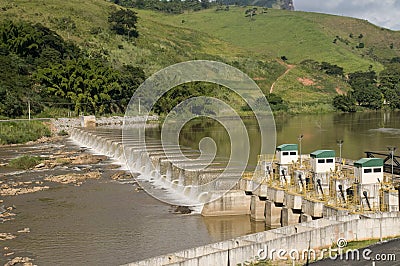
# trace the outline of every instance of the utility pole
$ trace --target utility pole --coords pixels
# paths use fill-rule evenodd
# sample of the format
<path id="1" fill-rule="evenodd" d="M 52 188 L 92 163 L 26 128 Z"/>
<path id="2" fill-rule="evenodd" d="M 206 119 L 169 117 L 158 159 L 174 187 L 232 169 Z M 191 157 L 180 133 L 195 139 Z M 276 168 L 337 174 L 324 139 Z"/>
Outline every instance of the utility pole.
<path id="1" fill-rule="evenodd" d="M 31 112 L 30 99 L 28 99 L 28 116 L 29 122 L 31 119 Z"/>
<path id="2" fill-rule="evenodd" d="M 139 96 L 138 101 L 139 99 L 138 110 L 140 116 L 141 113 L 141 99 Z"/>
<path id="3" fill-rule="evenodd" d="M 340 158 L 339 162 L 340 166 L 339 165 L 339 170 L 342 170 L 342 150 L 343 142 L 345 142 L 341 139 L 339 139 L 338 141 L 337 139 L 337 143 L 339 146 L 339 160 Z"/>
<path id="4" fill-rule="evenodd" d="M 300 149 L 299 148 L 300 163 L 300 168 L 302 168 L 302 144 L 303 134 L 302 134 L 298 137 L 299 143 L 299 147 Z"/>
<path id="5" fill-rule="evenodd" d="M 396 151 L 397 147 L 393 146 L 388 146 L 387 148 L 391 153 L 391 167 L 392 181 L 394 178 L 394 152 Z"/>

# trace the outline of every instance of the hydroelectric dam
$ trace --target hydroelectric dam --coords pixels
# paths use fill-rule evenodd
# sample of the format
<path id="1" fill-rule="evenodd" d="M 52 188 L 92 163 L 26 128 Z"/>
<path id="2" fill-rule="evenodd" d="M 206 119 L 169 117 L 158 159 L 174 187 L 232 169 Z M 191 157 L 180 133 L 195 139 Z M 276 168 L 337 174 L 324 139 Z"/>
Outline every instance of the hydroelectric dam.
<path id="1" fill-rule="evenodd" d="M 236 215 L 250 215 L 251 219 L 264 224 L 273 230 L 240 237 L 230 240 L 165 255 L 129 264 L 130 265 L 235 265 L 249 261 L 257 261 L 261 250 L 268 248 L 290 250 L 320 249 L 330 247 L 340 239 L 355 241 L 400 236 L 400 214 L 399 210 L 400 200 L 399 176 L 385 172 L 384 160 L 377 158 L 362 158 L 356 161 L 345 160 L 338 158 L 333 150 L 318 150 L 308 155 L 300 154 L 296 144 L 283 144 L 278 146 L 274 155 L 260 155 L 256 169 L 244 173 L 231 168 L 229 172 L 224 172 L 227 162 L 224 158 L 217 158 L 210 163 L 210 158 L 191 148 L 162 143 L 160 139 L 150 138 L 144 143 L 141 139 L 123 135 L 120 130 L 105 129 L 75 128 L 71 130 L 71 138 L 82 146 L 91 148 L 94 152 L 104 154 L 126 165 L 130 170 L 140 174 L 138 178 L 146 191 L 160 199 L 178 205 L 194 206 L 194 210 L 205 216 Z M 194 165 L 190 158 L 200 158 Z M 279 259 L 273 256 L 269 260 Z"/>
<path id="2" fill-rule="evenodd" d="M 164 144 L 158 138 L 150 139 L 143 143 L 140 139 L 128 137 L 123 138 L 121 130 L 105 129 L 93 129 L 73 128 L 71 132 L 71 138 L 80 145 L 90 148 L 96 153 L 106 155 L 120 162 L 132 171 L 140 174 L 138 178 L 142 187 L 150 194 L 163 201 L 177 205 L 191 206 L 195 210 L 205 216 L 236 215 L 245 215 L 250 214 L 250 205 L 251 199 L 239 187 L 238 181 L 241 177 L 241 172 L 233 170 L 224 171 L 228 162 L 223 158 L 215 160 L 211 163 L 209 158 L 204 157 L 196 160 L 195 165 L 190 159 L 200 157 L 200 151 L 181 146 Z M 186 158 L 182 160 L 182 154 Z"/>

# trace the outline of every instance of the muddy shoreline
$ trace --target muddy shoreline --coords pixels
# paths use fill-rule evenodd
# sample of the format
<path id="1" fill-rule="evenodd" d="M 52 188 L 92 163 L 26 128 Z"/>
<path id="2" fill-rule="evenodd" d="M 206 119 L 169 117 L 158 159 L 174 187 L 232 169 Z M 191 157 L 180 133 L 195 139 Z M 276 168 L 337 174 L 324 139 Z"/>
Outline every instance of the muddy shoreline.
<path id="1" fill-rule="evenodd" d="M 58 189 L 62 186 L 71 186 L 78 187 L 91 180 L 99 181 L 100 179 L 109 181 L 116 180 L 131 180 L 132 186 L 135 187 L 135 191 L 141 191 L 140 187 L 134 180 L 132 174 L 119 170 L 120 165 L 111 163 L 106 156 L 90 154 L 85 148 L 76 147 L 70 144 L 67 137 L 54 137 L 50 138 L 44 138 L 22 145 L 8 145 L 2 146 L 2 150 L 0 168 L 0 224 L 13 228 L 12 224 L 23 214 L 19 212 L 18 206 L 10 204 L 14 199 L 26 194 L 35 194 L 41 191 Z M 17 252 L 9 242 L 30 233 L 30 227 L 25 227 L 11 231 L 0 230 L 0 262 L 4 262 L 4 265 L 35 265 L 35 258 L 28 257 L 25 253 L 29 252 L 29 248 L 24 252 Z M 10 159 L 21 155 L 25 155 L 38 156 L 44 159 L 41 162 L 30 169 L 26 170 L 13 169 L 8 166 Z"/>

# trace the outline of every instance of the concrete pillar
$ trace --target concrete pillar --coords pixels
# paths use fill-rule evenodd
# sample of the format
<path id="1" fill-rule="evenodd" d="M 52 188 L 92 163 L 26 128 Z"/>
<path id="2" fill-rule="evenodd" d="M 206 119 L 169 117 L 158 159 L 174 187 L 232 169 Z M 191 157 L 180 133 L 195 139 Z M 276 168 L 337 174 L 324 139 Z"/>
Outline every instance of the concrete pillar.
<path id="1" fill-rule="evenodd" d="M 302 206 L 302 202 L 303 196 L 298 194 L 294 194 L 287 192 L 285 194 L 284 201 L 284 205 L 289 208 L 299 210 L 301 210 Z"/>
<path id="2" fill-rule="evenodd" d="M 301 223 L 308 222 L 312 221 L 312 216 L 303 213 L 303 214 L 300 215 L 300 221 Z"/>
<path id="3" fill-rule="evenodd" d="M 385 207 L 384 211 L 392 212 L 396 212 L 399 211 L 399 195 L 398 191 L 394 190 L 395 191 L 384 191 L 384 197 L 383 199 L 384 209 Z"/>
<path id="4" fill-rule="evenodd" d="M 300 217 L 301 213 L 296 213 L 293 209 L 285 207 L 283 207 L 282 210 L 282 226 L 286 226 L 298 224 L 300 220 Z"/>
<path id="5" fill-rule="evenodd" d="M 270 228 L 277 228 L 281 226 L 281 213 L 282 207 L 278 205 L 277 207 L 276 204 L 272 201 L 268 200 L 266 201 L 265 202 L 265 218 L 266 226 Z"/>
<path id="6" fill-rule="evenodd" d="M 81 116 L 81 127 L 93 128 L 96 127 L 96 117 L 94 116 Z"/>
<path id="7" fill-rule="evenodd" d="M 267 198 L 270 200 L 275 202 L 276 203 L 283 204 L 284 202 L 285 192 L 286 191 L 280 188 L 273 187 L 269 187 L 267 191 Z"/>
<path id="8" fill-rule="evenodd" d="M 314 218 L 322 218 L 323 216 L 323 214 L 324 202 L 316 200 L 308 199 L 304 199 L 303 197 L 302 204 L 302 212 L 313 217 Z"/>
<path id="9" fill-rule="evenodd" d="M 258 196 L 254 195 L 252 195 L 251 198 L 251 203 L 250 207 L 251 215 L 251 220 L 256 221 L 265 221 L 265 201 L 261 201 Z"/>

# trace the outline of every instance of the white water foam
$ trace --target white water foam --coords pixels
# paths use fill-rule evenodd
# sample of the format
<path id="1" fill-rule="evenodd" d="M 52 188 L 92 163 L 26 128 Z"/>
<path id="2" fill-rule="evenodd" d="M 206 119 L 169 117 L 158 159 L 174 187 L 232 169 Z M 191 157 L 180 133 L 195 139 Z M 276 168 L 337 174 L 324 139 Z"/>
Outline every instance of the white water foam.
<path id="1" fill-rule="evenodd" d="M 144 173 L 146 167 L 142 165 L 143 171 L 136 169 L 131 169 L 127 164 L 126 160 L 117 159 L 111 156 L 108 156 L 111 161 L 116 164 L 120 166 L 119 170 L 129 171 L 132 170 L 140 175 L 135 179 L 142 182 L 141 184 L 148 189 L 157 190 L 158 199 L 162 201 L 170 202 L 178 206 L 183 205 L 187 206 L 191 209 L 193 214 L 200 214 L 203 208 L 204 204 L 201 204 L 200 201 L 196 200 L 192 197 L 188 197 L 182 192 L 177 191 L 169 185 L 165 184 L 158 172 L 153 174 L 157 176 L 152 176 Z M 70 139 L 76 146 L 88 148 L 88 152 L 95 155 L 104 155 L 104 153 L 98 149 L 96 149 L 87 146 L 71 136 Z M 126 184 L 131 184 L 137 181 L 128 181 L 124 180 L 119 183 Z"/>
<path id="2" fill-rule="evenodd" d="M 378 132 L 387 134 L 396 135 L 400 135 L 400 129 L 396 128 L 379 128 L 375 129 L 371 129 L 368 131 L 374 132 Z"/>

